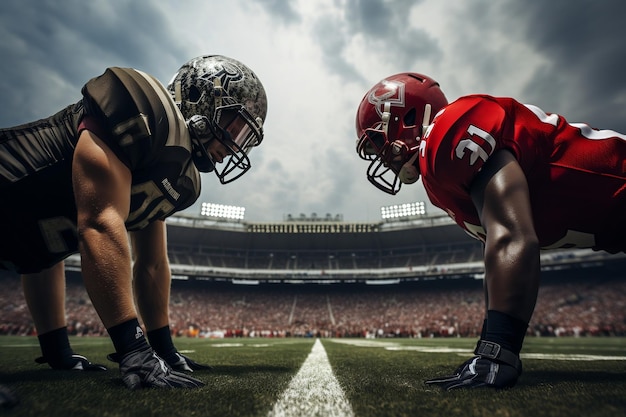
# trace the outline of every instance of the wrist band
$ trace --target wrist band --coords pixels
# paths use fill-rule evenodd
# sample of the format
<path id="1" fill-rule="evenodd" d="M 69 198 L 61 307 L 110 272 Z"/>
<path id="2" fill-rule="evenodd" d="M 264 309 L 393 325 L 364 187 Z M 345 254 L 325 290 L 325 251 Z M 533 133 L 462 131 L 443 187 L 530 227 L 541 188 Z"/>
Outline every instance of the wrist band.
<path id="1" fill-rule="evenodd" d="M 479 340 L 474 353 L 479 356 L 497 361 L 515 367 L 519 374 L 521 375 L 522 371 L 522 364 L 519 358 L 520 357 L 507 349 L 502 348 L 499 344 L 484 340 Z"/>

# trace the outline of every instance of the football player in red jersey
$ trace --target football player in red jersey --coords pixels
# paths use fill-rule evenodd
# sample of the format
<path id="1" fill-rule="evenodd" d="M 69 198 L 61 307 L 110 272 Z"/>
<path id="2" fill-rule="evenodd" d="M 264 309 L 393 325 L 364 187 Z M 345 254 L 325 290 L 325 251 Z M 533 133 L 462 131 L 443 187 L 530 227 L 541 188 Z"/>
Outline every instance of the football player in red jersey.
<path id="1" fill-rule="evenodd" d="M 110 336 L 116 351 L 110 357 L 119 363 L 122 378 L 129 388 L 154 387 L 195 387 L 203 385 L 201 381 L 179 372 L 208 368 L 180 354 L 173 345 L 169 327 L 168 307 L 171 276 L 167 254 L 165 218 L 190 206 L 200 195 L 200 172 L 215 172 L 221 183 L 230 183 L 250 169 L 249 151 L 262 142 L 267 103 L 265 91 L 258 77 L 241 62 L 227 57 L 215 55 L 195 58 L 183 65 L 166 88 L 153 77 L 136 69 L 111 67 L 82 87 L 82 99 L 48 118 L 0 131 L 0 267 L 21 273 L 26 298 L 37 328 L 43 355 L 39 360 L 59 369 L 104 369 L 73 353 L 68 341 L 64 310 L 64 259 L 71 254 L 80 253 L 84 283 L 94 306 Z M 140 324 L 140 316 L 147 331 L 147 341 Z"/>
<path id="2" fill-rule="evenodd" d="M 420 177 L 431 202 L 448 213 L 460 227 L 484 243 L 486 317 L 474 357 L 464 363 L 451 375 L 426 381 L 448 389 L 484 386 L 501 388 L 514 386 L 522 370 L 519 354 L 537 299 L 540 269 L 539 250 L 564 247 L 586 247 L 613 253 L 626 251 L 626 135 L 609 130 L 596 130 L 584 124 L 568 123 L 562 116 L 546 113 L 536 106 L 525 105 L 511 98 L 476 95 L 462 97 L 449 104 L 438 83 L 428 76 L 414 73 L 401 73 L 382 80 L 367 92 L 359 105 L 356 116 L 357 150 L 360 157 L 368 161 L 367 177 L 377 188 L 395 195 L 402 185 L 416 182 Z"/>

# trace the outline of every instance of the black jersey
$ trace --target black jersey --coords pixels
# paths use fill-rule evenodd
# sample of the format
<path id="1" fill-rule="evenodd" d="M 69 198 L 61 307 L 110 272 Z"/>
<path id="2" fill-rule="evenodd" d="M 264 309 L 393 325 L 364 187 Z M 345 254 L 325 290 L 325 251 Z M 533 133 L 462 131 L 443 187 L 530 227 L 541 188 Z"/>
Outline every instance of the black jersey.
<path id="1" fill-rule="evenodd" d="M 12 269 L 22 273 L 35 272 L 50 266 L 78 251 L 76 224 L 77 213 L 72 186 L 72 162 L 75 145 L 81 130 L 96 126 L 98 135 L 132 172 L 131 208 L 126 223 L 128 231 L 140 230 L 154 220 L 163 219 L 190 206 L 198 198 L 200 191 L 200 176 L 191 159 L 191 140 L 183 117 L 165 89 L 156 79 L 140 71 L 122 68 L 109 68 L 100 76 L 89 81 L 82 89 L 82 100 L 45 119 L 0 131 L 0 268 Z"/>

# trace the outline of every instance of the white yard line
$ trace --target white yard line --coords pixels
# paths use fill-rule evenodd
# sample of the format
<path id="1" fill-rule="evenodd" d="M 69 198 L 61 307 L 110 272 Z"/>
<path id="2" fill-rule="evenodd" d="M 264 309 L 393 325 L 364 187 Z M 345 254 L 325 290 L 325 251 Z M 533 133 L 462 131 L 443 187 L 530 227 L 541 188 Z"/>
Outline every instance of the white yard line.
<path id="1" fill-rule="evenodd" d="M 415 351 L 425 353 L 456 353 L 460 356 L 465 357 L 469 357 L 473 355 L 473 349 L 457 348 L 452 348 L 445 346 L 431 346 L 405 345 L 395 342 L 361 339 L 331 339 L 335 343 L 340 343 L 360 347 L 378 347 L 390 351 Z M 538 359 L 568 361 L 622 361 L 626 360 L 626 356 L 618 356 L 582 354 L 527 353 L 520 353 L 521 359 Z M 616 349 L 610 347 L 603 350 L 612 351 Z"/>
<path id="2" fill-rule="evenodd" d="M 354 413 L 351 406 L 333 373 L 325 350 L 321 342 L 317 339 L 309 355 L 298 372 L 291 381 L 287 388 L 268 415 L 270 417 L 299 417 L 318 416 L 353 417 Z"/>
<path id="3" fill-rule="evenodd" d="M 626 360 L 626 356 L 614 356 L 598 355 L 576 354 L 553 354 L 531 353 L 523 353 L 520 355 L 521 359 L 545 359 L 550 360 L 573 361 L 622 361 Z"/>

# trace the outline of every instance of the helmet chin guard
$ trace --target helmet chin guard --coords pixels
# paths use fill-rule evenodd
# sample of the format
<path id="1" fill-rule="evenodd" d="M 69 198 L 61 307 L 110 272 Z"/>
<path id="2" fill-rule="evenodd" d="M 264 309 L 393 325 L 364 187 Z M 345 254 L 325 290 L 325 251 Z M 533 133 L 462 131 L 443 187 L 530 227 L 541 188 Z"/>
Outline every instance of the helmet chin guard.
<path id="1" fill-rule="evenodd" d="M 204 143 L 208 143 L 215 138 L 215 134 L 212 130 L 211 126 L 208 120 L 205 116 L 193 115 L 187 122 L 188 127 L 192 141 L 192 155 L 193 161 L 199 171 L 204 172 L 209 172 L 213 171 L 215 167 L 211 156 L 204 145 Z"/>
<path id="2" fill-rule="evenodd" d="M 398 174 L 398 178 L 399 178 L 402 184 L 410 184 L 415 183 L 419 179 L 420 175 L 419 171 L 415 165 L 418 154 L 417 150 L 410 159 L 404 164 L 402 166 Z"/>

